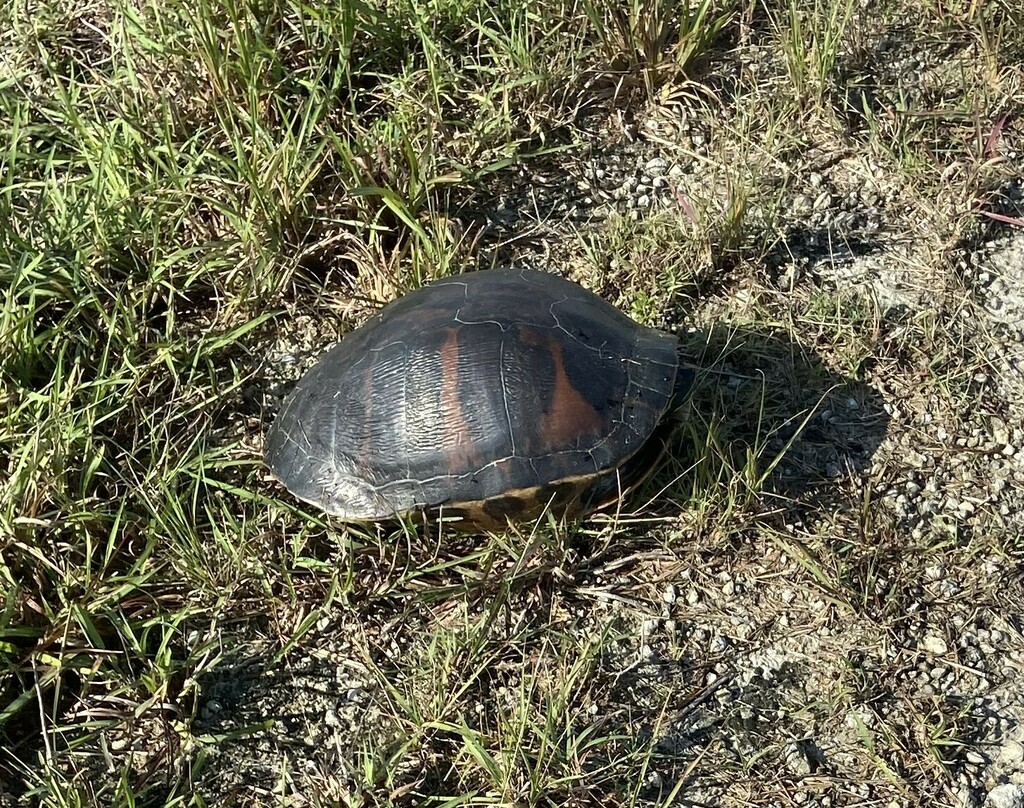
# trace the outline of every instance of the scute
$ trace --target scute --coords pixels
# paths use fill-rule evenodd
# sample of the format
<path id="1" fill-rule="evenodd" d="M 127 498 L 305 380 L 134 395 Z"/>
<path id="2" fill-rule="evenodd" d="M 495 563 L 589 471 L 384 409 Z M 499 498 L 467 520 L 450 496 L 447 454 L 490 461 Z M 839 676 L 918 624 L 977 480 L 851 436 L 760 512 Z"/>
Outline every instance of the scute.
<path id="1" fill-rule="evenodd" d="M 558 276 L 530 270 L 488 270 L 436 281 L 397 300 L 326 353 L 295 387 L 267 435 L 265 460 L 272 471 L 295 496 L 349 521 L 385 520 L 420 510 L 461 512 L 471 524 L 533 514 L 543 491 L 572 492 L 549 498 L 556 508 L 570 515 L 590 510 L 642 479 L 660 454 L 667 416 L 685 399 L 693 380 L 692 371 L 680 367 L 676 337 L 640 326 L 598 296 Z"/>

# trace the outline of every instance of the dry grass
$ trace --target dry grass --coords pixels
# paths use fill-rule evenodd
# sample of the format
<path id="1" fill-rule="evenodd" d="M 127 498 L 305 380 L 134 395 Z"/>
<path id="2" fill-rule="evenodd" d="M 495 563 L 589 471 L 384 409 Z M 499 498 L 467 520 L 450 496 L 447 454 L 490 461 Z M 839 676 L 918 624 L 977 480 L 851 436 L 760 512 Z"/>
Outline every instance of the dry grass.
<path id="1" fill-rule="evenodd" d="M 794 0 L 784 4 L 437 0 L 210 2 L 6 0 L 0 21 L 0 805 L 975 805 L 995 785 L 1024 779 L 1021 637 L 1022 374 L 1013 282 L 1024 167 L 1024 20 L 1012 4 Z M 645 491 L 617 512 L 575 526 L 541 523 L 482 538 L 337 525 L 288 498 L 259 464 L 262 436 L 283 391 L 310 359 L 385 301 L 440 275 L 507 262 L 537 264 L 580 280 L 644 322 L 676 329 L 705 373 L 677 445 Z M 674 168 L 660 184 L 642 176 L 653 157 Z"/>

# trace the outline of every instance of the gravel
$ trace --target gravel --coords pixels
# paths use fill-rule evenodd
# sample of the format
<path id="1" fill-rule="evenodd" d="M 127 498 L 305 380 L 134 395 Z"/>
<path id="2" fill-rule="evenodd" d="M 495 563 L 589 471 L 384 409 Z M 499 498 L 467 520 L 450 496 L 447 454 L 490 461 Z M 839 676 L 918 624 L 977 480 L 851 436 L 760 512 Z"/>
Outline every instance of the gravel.
<path id="1" fill-rule="evenodd" d="M 675 552 L 622 573 L 566 567 L 554 588 L 579 609 L 567 613 L 560 631 L 620 637 L 601 657 L 602 697 L 584 712 L 603 726 L 623 715 L 662 715 L 656 748 L 687 763 L 707 754 L 687 784 L 687 799 L 708 804 L 745 804 L 751 782 L 780 789 L 764 805 L 1024 806 L 1024 641 L 1017 611 L 1022 599 L 1017 540 L 1024 525 L 1024 231 L 991 221 L 974 240 L 948 247 L 947 233 L 922 225 L 932 213 L 887 180 L 889 170 L 868 154 L 816 155 L 810 149 L 791 183 L 768 188 L 779 200 L 778 210 L 760 209 L 764 198 L 752 198 L 748 239 L 781 234 L 744 284 L 721 272 L 686 314 L 695 322 L 735 324 L 760 305 L 782 322 L 802 321 L 801 304 L 814 297 L 870 302 L 868 317 L 849 326 L 854 339 L 871 337 L 871 360 L 858 365 L 859 388 L 837 369 L 820 390 L 791 375 L 807 345 L 792 343 L 785 368 L 768 367 L 757 350 L 750 368 L 733 352 L 721 366 L 720 406 L 736 410 L 734 433 L 750 408 L 748 377 L 764 371 L 793 414 L 815 405 L 835 381 L 841 388 L 790 446 L 781 423 L 770 449 L 785 452 L 766 514 L 736 513 L 730 535 L 707 535 L 699 513 L 680 512 L 659 537 Z M 530 167 L 464 214 L 466 227 L 483 227 L 479 263 L 533 262 L 565 269 L 578 260 L 565 245 L 612 218 L 719 216 L 728 204 L 715 126 L 684 116 L 622 140 L 598 130 L 590 147 Z M 221 734 L 277 715 L 291 718 L 244 740 L 223 742 L 203 777 L 204 794 L 213 802 L 245 782 L 273 786 L 271 773 L 286 765 L 301 794 L 329 771 L 343 788 L 350 754 L 367 732 L 387 736 L 386 694 L 359 671 L 343 631 L 316 636 L 316 653 L 294 659 L 281 669 L 203 681 L 198 730 Z M 885 54 L 909 96 L 925 99 L 945 68 L 939 59 Z M 801 323 L 823 366 L 843 367 L 840 339 Z M 273 349 L 286 376 L 299 376 L 297 356 L 313 353 L 318 336 Z M 671 760 L 648 771 L 647 789 L 671 788 L 677 775 Z M 1019 216 L 1019 182 L 1003 191 L 1002 216 Z M 666 710 L 666 694 L 688 694 L 683 708 Z M 400 629 L 406 639 L 431 630 L 429 622 Z M 913 782 L 914 798 L 892 782 Z M 863 600 L 844 602 L 851 587 Z M 867 517 L 876 532 L 861 531 Z"/>

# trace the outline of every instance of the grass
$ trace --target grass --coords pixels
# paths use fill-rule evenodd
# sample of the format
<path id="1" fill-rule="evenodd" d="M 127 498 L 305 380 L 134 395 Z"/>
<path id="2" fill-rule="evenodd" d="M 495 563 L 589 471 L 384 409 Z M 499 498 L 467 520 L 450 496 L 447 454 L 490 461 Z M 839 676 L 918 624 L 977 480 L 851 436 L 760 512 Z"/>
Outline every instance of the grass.
<path id="1" fill-rule="evenodd" d="M 72 6 L 6 0 L 0 21 L 0 805 L 536 805 L 769 805 L 828 796 L 833 804 L 949 805 L 957 788 L 985 786 L 966 753 L 996 742 L 968 701 L 1008 682 L 962 657 L 956 687 L 920 689 L 920 635 L 977 619 L 1013 638 L 1021 545 L 988 480 L 1013 474 L 976 453 L 951 459 L 936 447 L 1004 421 L 1021 426 L 1012 398 L 976 381 L 1003 335 L 981 320 L 957 260 L 980 249 L 997 225 L 977 215 L 1005 199 L 1020 162 L 1024 25 L 1011 4 L 883 3 L 871 14 L 843 0 L 776 3 L 402 0 L 364 2 L 91 0 Z M 336 524 L 289 498 L 262 468 L 259 448 L 280 393 L 302 364 L 386 301 L 435 277 L 504 262 L 539 263 L 584 282 L 644 323 L 677 329 L 704 373 L 686 428 L 647 489 L 617 511 L 574 526 L 541 521 L 484 538 Z M 659 155 L 678 167 L 666 205 L 647 211 L 612 200 L 589 220 L 559 214 L 591 162 L 625 165 Z M 973 501 L 971 517 L 937 503 L 934 518 L 896 500 L 935 479 L 939 500 Z M 808 737 L 826 748 L 802 770 L 791 758 Z M 509 234 L 496 227 L 504 197 L 518 216 Z M 879 258 L 862 276 L 840 274 L 863 256 Z M 936 590 L 934 567 L 961 589 Z"/>

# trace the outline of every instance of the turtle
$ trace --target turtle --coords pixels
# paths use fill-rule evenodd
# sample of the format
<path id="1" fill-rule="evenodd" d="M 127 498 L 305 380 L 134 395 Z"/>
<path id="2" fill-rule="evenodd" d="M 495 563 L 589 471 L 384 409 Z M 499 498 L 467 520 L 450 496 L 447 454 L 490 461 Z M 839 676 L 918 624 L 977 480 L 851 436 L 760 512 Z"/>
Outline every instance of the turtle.
<path id="1" fill-rule="evenodd" d="M 577 519 L 613 504 L 645 480 L 663 453 L 695 382 L 695 367 L 684 361 L 677 336 L 638 324 L 604 299 L 569 279 L 538 269 L 487 269 L 432 281 L 391 303 L 325 353 L 297 383 L 266 434 L 264 463 L 294 496 L 346 522 L 385 522 L 418 515 L 451 521 L 464 530 L 501 530 L 511 521 L 534 520 L 548 510 L 559 519 Z"/>

